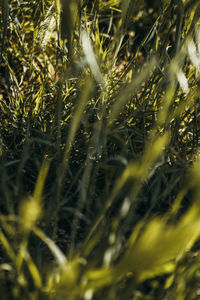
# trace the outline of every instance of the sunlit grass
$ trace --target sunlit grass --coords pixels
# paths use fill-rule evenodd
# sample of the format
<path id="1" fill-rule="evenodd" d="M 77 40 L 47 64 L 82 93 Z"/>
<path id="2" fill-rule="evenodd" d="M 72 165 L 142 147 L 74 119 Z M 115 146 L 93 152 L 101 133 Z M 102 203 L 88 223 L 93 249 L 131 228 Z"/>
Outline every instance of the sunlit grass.
<path id="1" fill-rule="evenodd" d="M 1 177 L 0 204 L 0 282 L 2 299 L 148 299 L 197 299 L 199 291 L 199 247 L 198 243 L 200 231 L 199 212 L 199 75 L 200 62 L 198 1 L 187 1 L 174 6 L 173 1 L 159 1 L 159 7 L 148 7 L 147 2 L 127 1 L 69 1 L 5 1 L 1 3 L 2 14 L 1 41 L 2 83 L 0 87 L 1 129 L 0 133 Z M 148 295 L 144 286 L 150 287 Z M 138 34 L 143 36 L 138 42 Z"/>

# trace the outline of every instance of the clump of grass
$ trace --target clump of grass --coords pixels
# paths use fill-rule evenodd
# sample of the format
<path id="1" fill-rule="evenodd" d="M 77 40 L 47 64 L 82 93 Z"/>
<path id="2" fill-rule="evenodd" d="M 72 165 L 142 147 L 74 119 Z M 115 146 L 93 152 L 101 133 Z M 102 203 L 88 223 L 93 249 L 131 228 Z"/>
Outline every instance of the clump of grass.
<path id="1" fill-rule="evenodd" d="M 199 16 L 198 1 L 178 1 L 176 5 L 171 1 L 159 1 L 152 8 L 147 0 L 138 4 L 134 1 L 69 1 L 5 1 L 1 6 L 1 65 L 0 72 L 2 79 L 0 102 L 1 109 L 0 154 L 1 163 L 0 218 L 0 279 L 2 299 L 103 299 L 196 299 L 198 295 L 199 247 L 198 242 L 200 230 L 199 217 L 199 87 Z"/>

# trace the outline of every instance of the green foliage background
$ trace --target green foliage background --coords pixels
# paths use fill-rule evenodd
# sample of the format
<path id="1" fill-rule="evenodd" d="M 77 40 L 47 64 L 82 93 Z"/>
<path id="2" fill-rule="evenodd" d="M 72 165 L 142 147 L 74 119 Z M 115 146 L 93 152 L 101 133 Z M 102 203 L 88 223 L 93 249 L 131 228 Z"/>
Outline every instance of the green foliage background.
<path id="1" fill-rule="evenodd" d="M 6 1 L 1 0 L 0 52 L 0 211 L 0 289 L 1 299 L 126 299 L 199 299 L 199 289 L 200 179 L 199 144 L 200 12 L 200 1 L 149 1 L 111 0 L 107 1 L 71 0 Z"/>

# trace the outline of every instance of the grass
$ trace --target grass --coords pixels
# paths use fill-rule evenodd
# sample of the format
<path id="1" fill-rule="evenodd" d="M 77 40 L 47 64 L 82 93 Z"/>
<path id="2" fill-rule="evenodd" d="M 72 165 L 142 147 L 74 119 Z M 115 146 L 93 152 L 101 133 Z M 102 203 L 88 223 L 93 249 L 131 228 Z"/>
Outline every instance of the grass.
<path id="1" fill-rule="evenodd" d="M 199 236 L 200 232 L 199 209 L 200 190 L 199 185 L 199 54 L 199 1 L 158 1 L 151 7 L 149 1 L 105 1 L 14 1 L 1 1 L 1 19 L 0 114 L 1 118 L 0 131 L 0 186 L 0 290 L 2 299 L 103 299 L 197 299 L 199 294 Z"/>

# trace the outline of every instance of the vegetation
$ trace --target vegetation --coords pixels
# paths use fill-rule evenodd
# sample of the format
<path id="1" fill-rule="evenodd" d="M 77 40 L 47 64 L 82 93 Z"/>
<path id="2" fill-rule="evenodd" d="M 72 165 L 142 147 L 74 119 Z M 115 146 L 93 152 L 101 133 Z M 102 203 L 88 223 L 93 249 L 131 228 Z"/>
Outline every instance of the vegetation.
<path id="1" fill-rule="evenodd" d="M 39 0 L 35 1 L 15 0 L 1 0 L 0 80 L 0 213 L 0 287 L 1 299 L 67 299 L 71 300 L 80 299 L 134 299 L 198 299 L 200 289 L 199 280 L 200 256 L 199 238 L 200 232 L 200 169 L 199 150 L 200 102 L 199 98 L 200 62 L 200 4 L 198 0 L 159 0 L 155 1 L 107 0 Z"/>

